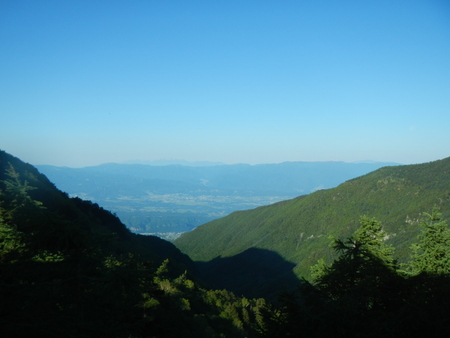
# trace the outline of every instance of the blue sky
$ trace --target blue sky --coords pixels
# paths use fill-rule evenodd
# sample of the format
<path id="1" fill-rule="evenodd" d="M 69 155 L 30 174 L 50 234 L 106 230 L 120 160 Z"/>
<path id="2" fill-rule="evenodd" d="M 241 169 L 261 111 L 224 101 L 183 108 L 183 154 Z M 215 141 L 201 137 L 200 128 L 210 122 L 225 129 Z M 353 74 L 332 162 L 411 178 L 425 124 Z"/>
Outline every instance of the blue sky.
<path id="1" fill-rule="evenodd" d="M 287 161 L 351 161 L 366 160 L 422 163 L 450 156 L 450 2 L 437 0 L 419 1 L 194 1 L 19 1 L 5 0 L 0 3 L 0 148 L 32 164 L 49 164 L 75 167 L 133 160 L 183 159 L 190 161 L 218 161 L 226 163 L 275 163 Z"/>

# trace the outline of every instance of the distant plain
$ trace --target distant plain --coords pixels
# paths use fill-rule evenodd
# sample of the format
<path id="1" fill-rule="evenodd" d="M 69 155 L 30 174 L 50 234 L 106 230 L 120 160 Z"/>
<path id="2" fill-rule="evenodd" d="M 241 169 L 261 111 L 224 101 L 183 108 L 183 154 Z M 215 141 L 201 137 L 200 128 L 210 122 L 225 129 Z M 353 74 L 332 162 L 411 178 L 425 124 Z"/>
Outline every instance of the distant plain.
<path id="1" fill-rule="evenodd" d="M 227 215 L 235 211 L 250 209 L 307 194 L 317 190 L 332 188 L 349 179 L 366 174 L 383 166 L 396 164 L 375 162 L 363 163 L 329 162 L 287 162 L 276 164 L 250 165 L 246 164 L 226 165 L 204 163 L 192 165 L 186 162 L 180 162 L 184 164 L 151 165 L 145 164 L 119 164 L 111 163 L 93 167 L 73 168 L 42 165 L 36 167 L 61 189 L 73 197 L 75 196 L 98 203 L 102 207 L 115 213 L 134 233 L 151 234 L 170 240 L 177 238 L 180 234 L 191 230 L 202 224 Z"/>

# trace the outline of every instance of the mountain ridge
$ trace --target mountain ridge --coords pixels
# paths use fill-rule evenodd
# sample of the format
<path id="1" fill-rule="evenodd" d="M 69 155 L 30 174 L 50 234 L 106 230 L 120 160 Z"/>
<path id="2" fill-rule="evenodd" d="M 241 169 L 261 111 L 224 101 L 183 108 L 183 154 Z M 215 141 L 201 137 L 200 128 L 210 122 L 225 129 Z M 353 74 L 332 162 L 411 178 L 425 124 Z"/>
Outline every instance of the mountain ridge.
<path id="1" fill-rule="evenodd" d="M 0 151 L 0 186 L 1 190 L 5 190 L 1 183 L 7 179 L 7 172 L 8 166 L 12 166 L 22 180 L 31 186 L 32 188 L 29 192 L 30 197 L 38 201 L 42 204 L 49 216 L 55 214 L 60 222 L 69 222 L 82 223 L 85 231 L 92 232 L 113 232 L 118 239 L 117 243 L 121 250 L 130 250 L 129 245 L 139 247 L 148 247 L 141 252 L 144 252 L 155 261 L 155 264 L 161 264 L 164 259 L 171 258 L 175 261 L 182 262 L 182 267 L 176 272 L 181 272 L 188 266 L 192 268 L 192 264 L 190 260 L 170 243 L 154 236 L 143 236 L 135 234 L 129 231 L 119 218 L 95 203 L 77 198 L 69 198 L 68 194 L 60 189 L 35 167 L 1 150 Z M 151 246 L 159 247 L 157 250 L 152 251 Z"/>
<path id="2" fill-rule="evenodd" d="M 376 218 L 383 223 L 385 229 L 390 235 L 389 241 L 397 248 L 397 254 L 402 261 L 409 257 L 409 246 L 418 234 L 418 223 L 422 213 L 430 211 L 434 205 L 439 205 L 445 218 L 450 217 L 450 157 L 441 160 L 420 164 L 389 167 L 384 167 L 359 177 L 347 181 L 334 188 L 321 190 L 291 199 L 245 211 L 237 211 L 225 217 L 202 225 L 175 240 L 174 244 L 195 261 L 205 264 L 219 258 L 228 258 L 233 265 L 240 262 L 231 259 L 251 248 L 274 251 L 286 261 L 295 264 L 293 271 L 297 277 L 309 277 L 309 267 L 316 263 L 319 258 L 333 258 L 328 246 L 330 241 L 329 237 L 342 238 L 349 236 L 358 226 L 359 217 L 365 215 Z M 215 270 L 211 265 L 208 270 Z"/>

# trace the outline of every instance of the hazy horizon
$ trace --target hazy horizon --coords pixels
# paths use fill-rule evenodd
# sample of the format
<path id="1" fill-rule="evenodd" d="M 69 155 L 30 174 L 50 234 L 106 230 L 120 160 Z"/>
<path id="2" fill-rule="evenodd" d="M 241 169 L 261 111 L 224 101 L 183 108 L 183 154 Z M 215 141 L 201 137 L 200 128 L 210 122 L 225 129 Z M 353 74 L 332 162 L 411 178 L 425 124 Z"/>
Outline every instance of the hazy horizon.
<path id="1" fill-rule="evenodd" d="M 450 3 L 439 0 L 414 2 L 403 0 L 369 2 L 352 0 L 288 1 L 189 1 L 152 2 L 83 0 L 74 2 L 54 0 L 39 2 L 25 0 L 20 2 L 6 1 L 0 3 L 0 119 L 1 123 L 0 148 L 30 164 L 81 167 L 134 160 L 153 161 L 164 159 L 257 164 L 293 161 L 338 161 L 351 162 L 368 160 L 409 164 L 429 162 L 450 156 Z"/>
<path id="2" fill-rule="evenodd" d="M 147 161 L 145 160 L 130 160 L 118 162 L 106 162 L 92 165 L 82 166 L 63 166 L 48 164 L 49 163 L 36 164 L 30 163 L 33 165 L 39 166 L 43 166 L 48 165 L 57 167 L 82 168 L 105 165 L 112 164 L 135 164 L 155 166 L 177 165 L 188 166 L 207 166 L 230 165 L 247 165 L 251 166 L 264 165 L 301 162 L 306 163 L 321 163 L 334 162 L 353 163 L 357 164 L 362 163 L 382 163 L 398 165 L 402 165 L 406 163 L 387 161 L 374 161 L 370 160 L 352 161 L 351 162 L 334 160 L 336 161 L 291 161 L 255 163 L 252 164 L 243 162 L 235 163 L 214 162 L 210 161 L 189 161 L 181 159 L 160 159 L 158 160 Z"/>

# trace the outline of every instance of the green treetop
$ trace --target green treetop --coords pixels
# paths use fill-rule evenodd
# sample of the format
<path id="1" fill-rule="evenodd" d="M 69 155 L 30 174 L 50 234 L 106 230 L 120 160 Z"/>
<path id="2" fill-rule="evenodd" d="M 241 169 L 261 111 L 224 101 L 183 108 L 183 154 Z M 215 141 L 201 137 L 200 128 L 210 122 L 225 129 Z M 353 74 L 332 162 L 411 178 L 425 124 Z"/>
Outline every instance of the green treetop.
<path id="1" fill-rule="evenodd" d="M 407 271 L 408 272 L 413 275 L 417 275 L 421 273 L 438 274 L 450 274 L 450 230 L 447 225 L 446 221 L 442 219 L 437 207 L 432 210 L 431 214 L 425 213 L 426 218 L 419 224 L 422 228 L 422 232 L 419 238 L 419 243 L 413 244 L 411 248 L 413 252 L 412 255 L 412 260 L 409 264 Z"/>

